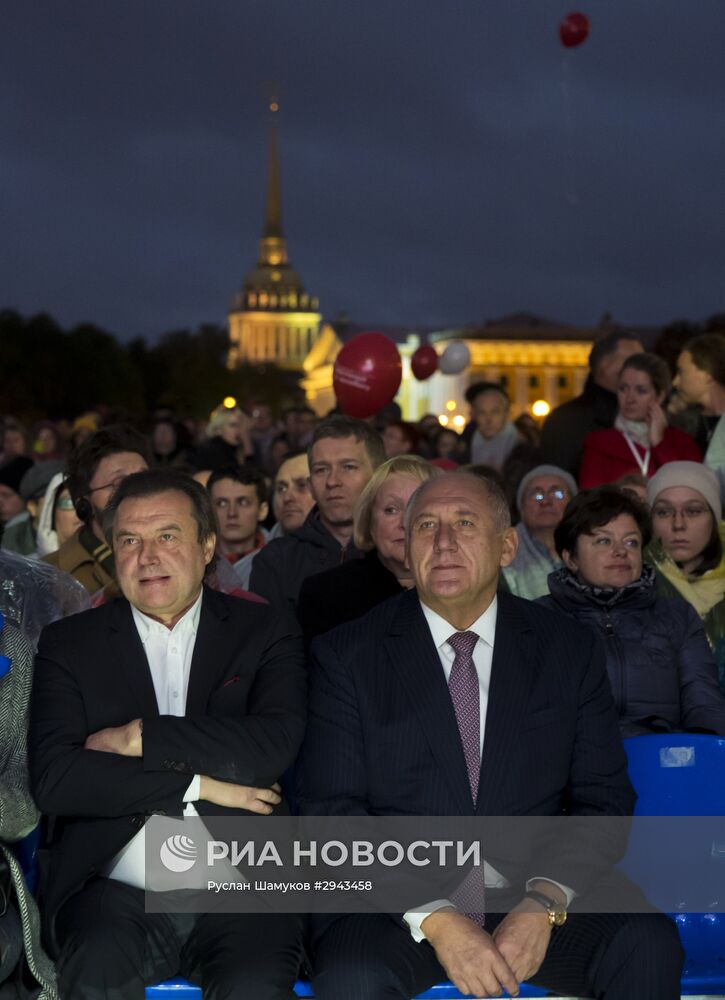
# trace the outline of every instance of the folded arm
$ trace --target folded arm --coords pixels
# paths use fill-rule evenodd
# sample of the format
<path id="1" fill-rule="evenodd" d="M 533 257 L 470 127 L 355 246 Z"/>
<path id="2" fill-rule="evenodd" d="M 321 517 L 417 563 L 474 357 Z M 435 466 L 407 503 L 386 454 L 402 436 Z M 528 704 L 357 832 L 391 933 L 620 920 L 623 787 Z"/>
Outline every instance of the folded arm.
<path id="1" fill-rule="evenodd" d="M 300 637 L 288 631 L 275 639 L 264 650 L 249 694 L 245 713 L 241 716 L 214 714 L 195 718 L 189 717 L 162 716 L 143 720 L 143 767 L 147 772 L 172 771 L 188 775 L 202 774 L 219 780 L 257 787 L 268 787 L 280 777 L 294 761 L 303 737 L 306 715 L 306 676 Z"/>

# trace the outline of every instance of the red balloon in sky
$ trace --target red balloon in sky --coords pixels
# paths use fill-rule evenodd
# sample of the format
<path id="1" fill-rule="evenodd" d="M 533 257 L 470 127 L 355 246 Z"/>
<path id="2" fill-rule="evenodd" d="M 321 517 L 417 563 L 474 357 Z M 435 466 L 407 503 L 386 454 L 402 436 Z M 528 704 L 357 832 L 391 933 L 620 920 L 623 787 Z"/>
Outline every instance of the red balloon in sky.
<path id="1" fill-rule="evenodd" d="M 430 377 L 438 369 L 438 354 L 432 346 L 428 345 L 418 347 L 411 357 L 411 366 L 414 377 L 418 380 L 423 381 Z"/>
<path id="2" fill-rule="evenodd" d="M 564 46 L 568 48 L 577 47 L 585 41 L 589 34 L 590 26 L 587 16 L 579 12 L 574 12 L 569 14 L 562 19 L 559 26 L 559 32 L 561 41 Z"/>
<path id="3" fill-rule="evenodd" d="M 397 347 L 388 337 L 378 332 L 365 332 L 357 335 L 342 347 L 336 359 L 333 370 L 333 384 L 338 403 L 345 414 L 359 418 L 365 418 L 376 413 L 392 401 L 400 385 L 402 374 L 402 363 Z"/>

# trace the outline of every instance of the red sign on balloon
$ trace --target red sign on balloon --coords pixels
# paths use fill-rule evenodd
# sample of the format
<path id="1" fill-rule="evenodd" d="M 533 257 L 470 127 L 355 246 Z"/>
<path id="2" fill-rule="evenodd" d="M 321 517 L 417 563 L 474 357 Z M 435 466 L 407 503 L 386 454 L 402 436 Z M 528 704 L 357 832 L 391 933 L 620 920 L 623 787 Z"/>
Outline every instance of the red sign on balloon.
<path id="1" fill-rule="evenodd" d="M 338 355 L 333 368 L 333 385 L 339 406 L 347 416 L 362 418 L 374 415 L 394 399 L 401 382 L 402 374 L 402 363 L 397 347 L 388 337 L 378 332 L 365 332 L 357 335 L 344 345 Z"/>

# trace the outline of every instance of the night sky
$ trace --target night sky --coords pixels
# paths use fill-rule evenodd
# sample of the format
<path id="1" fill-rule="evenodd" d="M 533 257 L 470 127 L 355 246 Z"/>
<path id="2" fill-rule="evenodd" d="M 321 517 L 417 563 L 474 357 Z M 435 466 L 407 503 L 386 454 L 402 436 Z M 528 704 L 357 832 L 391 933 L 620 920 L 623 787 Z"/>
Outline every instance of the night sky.
<path id="1" fill-rule="evenodd" d="M 329 320 L 343 309 L 357 322 L 435 326 L 477 322 L 522 310 L 574 323 L 595 324 L 607 309 L 622 323 L 659 324 L 680 317 L 700 319 L 725 308 L 725 0 L 583 0 L 579 8 L 550 0 L 203 0 L 65 0 L 11 0 L 3 5 L 0 35 L 0 304 L 31 314 L 45 309 L 65 325 L 90 320 L 125 338 L 224 320 L 232 297 L 254 263 L 263 219 L 268 142 L 267 95 L 278 87 L 284 228 L 292 261 Z M 580 48 L 565 51 L 556 34 L 560 17 L 577 8 L 590 15 L 591 36 Z"/>

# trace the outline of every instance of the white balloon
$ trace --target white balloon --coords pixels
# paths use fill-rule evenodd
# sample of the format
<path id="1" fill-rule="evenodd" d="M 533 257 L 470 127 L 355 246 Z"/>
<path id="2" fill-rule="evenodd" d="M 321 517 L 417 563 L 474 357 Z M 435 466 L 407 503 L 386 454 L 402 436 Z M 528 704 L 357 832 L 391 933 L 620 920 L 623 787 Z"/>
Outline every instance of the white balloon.
<path id="1" fill-rule="evenodd" d="M 440 359 L 439 370 L 444 374 L 453 375 L 458 374 L 466 369 L 470 364 L 471 359 L 470 350 L 464 342 L 457 341 L 450 344 L 445 350 Z"/>

